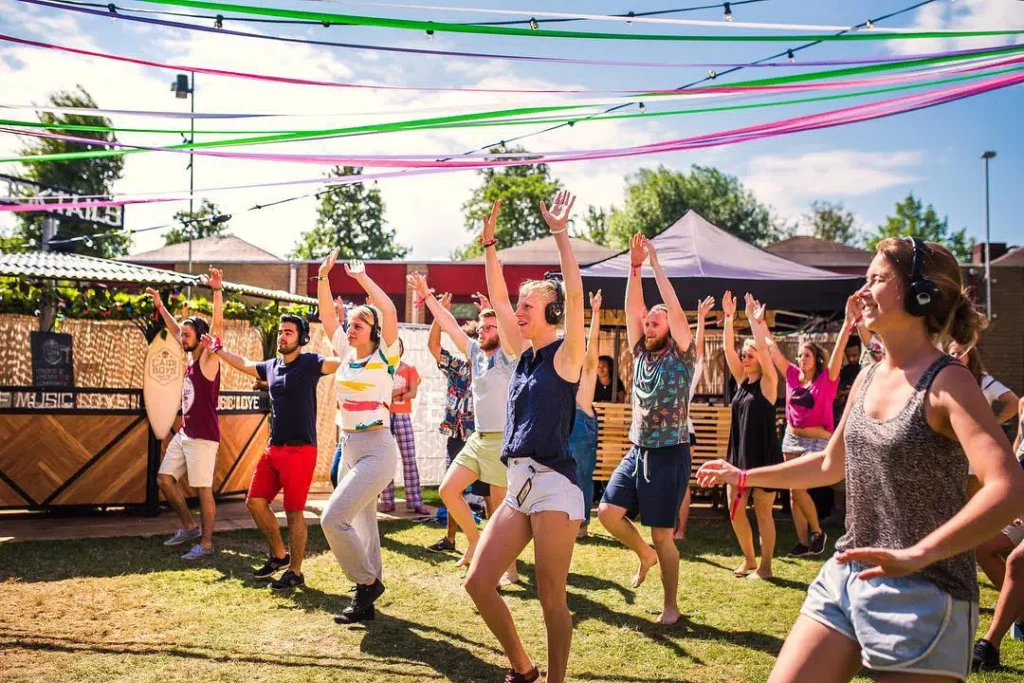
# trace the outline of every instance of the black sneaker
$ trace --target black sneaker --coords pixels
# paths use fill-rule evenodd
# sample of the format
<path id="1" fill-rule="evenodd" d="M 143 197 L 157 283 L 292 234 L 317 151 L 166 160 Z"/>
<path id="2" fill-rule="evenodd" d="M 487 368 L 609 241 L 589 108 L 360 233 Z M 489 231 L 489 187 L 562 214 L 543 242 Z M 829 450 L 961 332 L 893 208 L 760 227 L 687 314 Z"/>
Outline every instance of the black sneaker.
<path id="1" fill-rule="evenodd" d="M 290 554 L 287 554 L 281 559 L 270 557 L 266 563 L 261 568 L 253 570 L 253 577 L 262 579 L 271 578 L 277 572 L 290 566 Z"/>
<path id="2" fill-rule="evenodd" d="M 538 668 L 534 667 L 526 674 L 521 674 L 510 668 L 506 673 L 504 681 L 507 683 L 533 683 L 540 680 L 540 674 Z"/>
<path id="3" fill-rule="evenodd" d="M 372 585 L 357 585 L 356 594 L 351 604 L 340 614 L 334 617 L 335 622 L 339 624 L 348 624 L 371 620 L 375 617 L 374 602 L 385 592 L 385 586 L 378 578 Z"/>
<path id="4" fill-rule="evenodd" d="M 278 580 L 272 582 L 270 585 L 271 590 L 280 591 L 305 586 L 304 577 L 302 574 L 298 574 L 288 569 Z"/>
<path id="5" fill-rule="evenodd" d="M 823 532 L 811 533 L 809 543 L 808 554 L 813 555 L 819 555 L 824 552 L 827 539 L 827 535 Z"/>
<path id="6" fill-rule="evenodd" d="M 810 548 L 798 542 L 789 553 L 787 557 L 800 557 L 807 556 L 810 552 Z"/>
<path id="7" fill-rule="evenodd" d="M 456 550 L 454 542 L 450 541 L 445 537 L 434 544 L 426 547 L 428 551 L 439 553 L 452 552 Z"/>
<path id="8" fill-rule="evenodd" d="M 974 643 L 972 662 L 972 671 L 995 670 L 1000 668 L 999 654 L 999 650 L 988 641 L 984 639 L 979 639 Z"/>

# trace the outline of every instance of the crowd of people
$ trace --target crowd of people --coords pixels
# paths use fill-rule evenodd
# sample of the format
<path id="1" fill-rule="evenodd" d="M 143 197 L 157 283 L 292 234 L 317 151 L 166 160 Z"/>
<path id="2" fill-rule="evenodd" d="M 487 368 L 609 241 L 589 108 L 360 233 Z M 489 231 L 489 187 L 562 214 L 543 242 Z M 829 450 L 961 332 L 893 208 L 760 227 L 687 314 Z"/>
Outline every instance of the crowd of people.
<path id="1" fill-rule="evenodd" d="M 832 486 L 846 531 L 816 577 L 772 672 L 770 681 L 848 681 L 864 667 L 886 680 L 965 680 L 971 669 L 998 667 L 1000 642 L 1024 613 L 1024 484 L 1022 430 L 1012 448 L 1000 425 L 1024 413 L 1024 402 L 984 371 L 976 344 L 987 322 L 966 296 L 959 264 L 941 245 L 890 237 L 879 244 L 863 286 L 848 299 L 841 330 L 830 353 L 808 341 L 789 359 L 769 329 L 764 304 L 748 293 L 741 302 L 750 336 L 737 343 L 737 297 L 724 291 L 724 366 L 734 383 L 727 457 L 699 467 L 699 486 L 725 486 L 732 525 L 744 561 L 732 573 L 748 580 L 771 580 L 776 537 L 773 509 L 778 491 L 789 491 L 797 541 L 789 556 L 823 555 L 828 539 L 809 490 Z M 585 291 L 566 228 L 576 197 L 562 191 L 540 212 L 557 244 L 561 277 L 521 283 L 513 306 L 497 253 L 497 202 L 481 231 L 487 285 L 472 326 L 459 326 L 448 294 L 437 298 L 424 275 L 411 273 L 408 283 L 433 318 L 427 346 L 448 383 L 441 432 L 447 439 L 447 469 L 439 490 L 449 516 L 445 536 L 428 549 L 456 553 L 457 530 L 467 538 L 457 565 L 468 568 L 464 588 L 509 661 L 506 683 L 541 681 L 538 664 L 525 649 L 499 586 L 518 581 L 516 558 L 533 541 L 536 585 L 547 633 L 546 682 L 565 681 L 573 631 L 565 587 L 575 544 L 586 535 L 595 498 L 593 477 L 598 447 L 595 401 L 631 400 L 630 450 L 616 467 L 596 506 L 599 524 L 637 556 L 634 589 L 657 567 L 664 602 L 658 622 L 667 626 L 678 621 L 679 550 L 689 510 L 693 429 L 688 410 L 704 363 L 704 326 L 715 299 L 698 301 L 694 332 L 650 240 L 638 233 L 630 242 L 624 321 L 633 363 L 628 391 L 614 374 L 615 362 L 599 353 L 602 293 L 590 292 L 591 324 L 585 328 Z M 316 463 L 316 386 L 323 375 L 334 377 L 340 440 L 330 475 L 335 488 L 321 515 L 322 531 L 345 576 L 356 586 L 353 600 L 334 620 L 346 624 L 370 620 L 385 586 L 376 513 L 394 511 L 393 477 L 401 457 L 408 511 L 423 513 L 410 411 L 421 377 L 403 358 L 395 306 L 357 260 L 343 267 L 367 294 L 367 304 L 348 309 L 334 302 L 328 280 L 337 252 L 324 260 L 317 277 L 320 318 L 333 355 L 302 352 L 311 334 L 303 317 L 281 316 L 277 358 L 260 362 L 241 357 L 221 345 L 220 273 L 212 268 L 213 325 L 195 316 L 177 323 L 151 291 L 162 318 L 188 354 L 182 422 L 160 469 L 159 486 L 183 525 L 167 545 L 197 541 L 185 558 L 194 561 L 213 555 L 214 500 L 210 489 L 218 439 L 216 409 L 221 361 L 266 383 L 271 403 L 270 443 L 254 473 L 246 503 L 268 546 L 268 560 L 253 573 L 278 591 L 302 586 L 306 531 L 303 514 Z M 975 560 L 1001 594 L 991 626 L 976 643 L 979 592 Z M 202 527 L 196 526 L 178 482 L 184 474 L 199 493 Z M 647 308 L 641 284 L 645 267 L 654 277 L 662 302 Z M 481 532 L 464 494 L 470 490 L 484 498 L 487 521 Z M 289 531 L 286 549 L 271 503 L 282 490 Z M 776 424 L 776 405 L 784 401 L 786 428 L 781 440 Z M 863 349 L 859 366 L 850 356 L 855 331 Z M 759 559 L 747 507 L 752 503 L 757 524 Z M 458 354 L 442 349 L 441 334 L 448 335 Z M 650 545 L 636 525 L 650 527 Z"/>

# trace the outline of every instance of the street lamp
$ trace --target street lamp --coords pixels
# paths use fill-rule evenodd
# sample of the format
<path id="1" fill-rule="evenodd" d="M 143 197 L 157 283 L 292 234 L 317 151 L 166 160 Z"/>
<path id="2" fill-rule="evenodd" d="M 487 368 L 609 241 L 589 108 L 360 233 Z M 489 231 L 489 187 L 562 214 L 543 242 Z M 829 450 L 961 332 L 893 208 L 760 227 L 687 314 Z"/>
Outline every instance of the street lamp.
<path id="1" fill-rule="evenodd" d="M 989 160 L 996 157 L 996 151 L 985 151 L 981 157 L 984 161 L 985 189 L 985 215 L 986 225 L 985 258 L 986 300 L 986 311 L 988 319 L 992 319 L 991 277 L 990 264 L 990 215 L 989 192 Z"/>
<path id="2" fill-rule="evenodd" d="M 188 168 L 190 185 L 189 202 L 189 217 L 194 218 L 193 194 L 194 186 L 194 170 L 192 145 L 194 141 L 194 121 L 195 105 L 194 101 L 195 83 L 195 74 L 191 71 L 191 84 L 187 74 L 177 74 L 170 88 L 177 99 L 185 99 L 191 95 L 191 112 L 194 116 L 190 117 L 189 160 Z M 188 271 L 191 275 L 193 268 L 192 259 L 192 233 L 188 230 Z M 191 286 L 187 295 L 191 298 Z"/>

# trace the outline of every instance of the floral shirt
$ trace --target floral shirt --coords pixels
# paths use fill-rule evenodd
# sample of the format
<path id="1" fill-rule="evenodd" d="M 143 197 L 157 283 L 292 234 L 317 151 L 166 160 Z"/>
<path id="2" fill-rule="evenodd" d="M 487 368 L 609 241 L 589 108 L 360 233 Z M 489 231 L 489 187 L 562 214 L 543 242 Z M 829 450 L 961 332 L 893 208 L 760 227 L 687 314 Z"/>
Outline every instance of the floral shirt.
<path id="1" fill-rule="evenodd" d="M 445 414 L 439 429 L 440 433 L 453 438 L 466 439 L 474 429 L 474 411 L 471 390 L 471 366 L 464 358 L 454 356 L 446 350 L 442 350 L 438 367 L 445 375 L 447 379 Z"/>
<path id="2" fill-rule="evenodd" d="M 694 380 L 695 356 L 695 345 L 692 340 L 687 349 L 682 349 L 670 336 L 666 348 L 659 352 L 646 351 L 645 341 L 642 337 L 633 348 L 634 361 L 632 419 L 629 441 L 642 448 L 663 448 L 688 443 L 688 408 L 691 384 Z"/>

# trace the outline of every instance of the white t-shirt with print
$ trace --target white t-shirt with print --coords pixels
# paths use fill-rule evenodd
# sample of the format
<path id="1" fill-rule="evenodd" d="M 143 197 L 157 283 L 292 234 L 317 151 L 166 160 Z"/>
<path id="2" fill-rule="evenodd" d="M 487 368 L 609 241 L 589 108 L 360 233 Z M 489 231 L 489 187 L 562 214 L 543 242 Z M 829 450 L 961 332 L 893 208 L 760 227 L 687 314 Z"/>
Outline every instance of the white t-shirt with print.
<path id="1" fill-rule="evenodd" d="M 366 358 L 356 358 L 356 350 L 349 345 L 345 331 L 339 326 L 332 340 L 332 347 L 341 362 L 334 376 L 339 408 L 335 422 L 346 431 L 361 431 L 377 426 L 390 427 L 390 403 L 392 399 L 395 372 L 399 362 L 399 348 L 397 338 L 389 347 L 381 346 Z"/>

